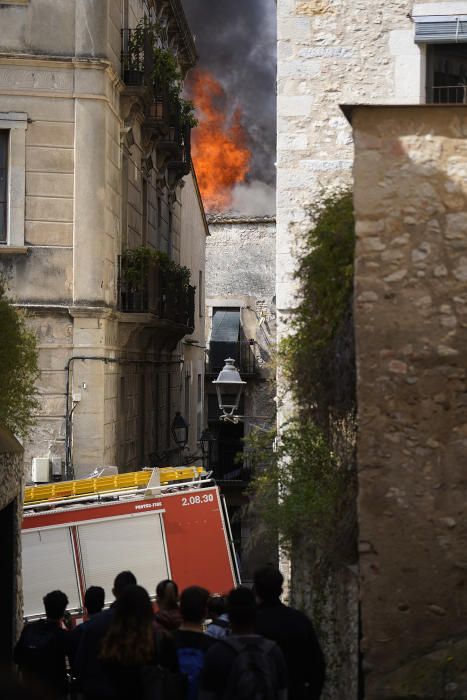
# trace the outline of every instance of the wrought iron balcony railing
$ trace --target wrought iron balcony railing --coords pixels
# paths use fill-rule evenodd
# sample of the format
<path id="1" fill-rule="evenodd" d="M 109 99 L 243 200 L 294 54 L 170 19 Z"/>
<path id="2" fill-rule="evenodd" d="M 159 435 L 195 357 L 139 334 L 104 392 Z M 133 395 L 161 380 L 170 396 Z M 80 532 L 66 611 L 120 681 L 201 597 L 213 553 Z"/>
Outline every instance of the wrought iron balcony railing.
<path id="1" fill-rule="evenodd" d="M 227 342 L 211 341 L 209 347 L 208 358 L 206 365 L 206 374 L 212 375 L 216 375 L 221 371 L 224 366 L 226 358 L 231 357 L 235 360 L 235 364 L 241 375 L 252 376 L 256 374 L 257 370 L 257 365 L 255 353 L 255 342 L 252 340 L 243 340 L 235 342 Z"/>
<path id="2" fill-rule="evenodd" d="M 467 104 L 467 84 L 459 84 L 461 85 L 447 86 L 433 86 L 428 89 L 427 100 L 427 104 Z"/>
<path id="3" fill-rule="evenodd" d="M 142 262 L 140 271 L 132 270 L 131 276 L 127 274 L 122 256 L 119 256 L 118 293 L 118 307 L 120 311 L 128 313 L 151 313 L 161 319 L 171 321 L 187 328 L 187 334 L 194 330 L 195 304 L 195 288 L 185 283 L 176 272 L 166 269 L 156 262 L 152 262 L 149 266 Z"/>

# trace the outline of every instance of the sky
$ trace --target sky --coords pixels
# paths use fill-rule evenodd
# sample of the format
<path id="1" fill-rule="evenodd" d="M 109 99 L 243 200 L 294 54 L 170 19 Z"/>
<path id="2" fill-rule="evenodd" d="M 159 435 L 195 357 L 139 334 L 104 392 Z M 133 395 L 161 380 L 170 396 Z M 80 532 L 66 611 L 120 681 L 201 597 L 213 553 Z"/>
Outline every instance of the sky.
<path id="1" fill-rule="evenodd" d="M 228 96 L 228 107 L 233 113 L 239 106 L 242 112 L 242 122 L 247 131 L 249 147 L 253 150 L 251 164 L 246 185 L 237 185 L 233 193 L 232 211 L 241 214 L 273 214 L 275 210 L 275 155 L 276 121 L 275 87 L 276 69 L 276 9 L 275 0 L 182 0 L 186 15 L 196 43 L 200 68 L 210 71 L 223 86 Z"/>

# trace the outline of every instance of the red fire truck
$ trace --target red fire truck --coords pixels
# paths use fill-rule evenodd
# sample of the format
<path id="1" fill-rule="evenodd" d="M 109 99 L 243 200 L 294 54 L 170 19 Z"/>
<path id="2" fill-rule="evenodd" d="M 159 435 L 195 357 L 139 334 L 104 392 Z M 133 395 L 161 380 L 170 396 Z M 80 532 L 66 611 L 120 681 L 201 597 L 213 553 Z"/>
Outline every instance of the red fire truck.
<path id="1" fill-rule="evenodd" d="M 22 534 L 24 616 L 30 619 L 44 615 L 42 597 L 54 588 L 64 591 L 69 599 L 69 610 L 75 618 L 82 614 L 85 589 L 91 585 L 101 585 L 105 590 L 107 603 L 112 602 L 112 585 L 116 574 L 123 570 L 133 571 L 139 583 L 154 597 L 156 584 L 162 579 L 173 578 L 181 588 L 195 584 L 203 586 L 212 592 L 225 593 L 238 583 L 239 579 L 227 512 L 218 488 L 200 467 L 177 468 L 166 468 L 42 485 L 26 488 Z"/>

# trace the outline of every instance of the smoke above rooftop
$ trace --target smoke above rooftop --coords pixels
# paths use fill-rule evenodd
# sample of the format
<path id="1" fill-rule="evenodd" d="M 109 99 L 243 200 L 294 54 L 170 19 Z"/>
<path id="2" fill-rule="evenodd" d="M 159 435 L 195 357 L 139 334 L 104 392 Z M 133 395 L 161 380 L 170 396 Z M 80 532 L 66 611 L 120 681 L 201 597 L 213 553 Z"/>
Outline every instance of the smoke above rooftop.
<path id="1" fill-rule="evenodd" d="M 240 214 L 272 214 L 275 210 L 275 173 L 276 106 L 275 91 L 276 61 L 276 6 L 274 0 L 183 0 L 183 4 L 190 27 L 194 35 L 199 56 L 199 67 L 210 72 L 221 84 L 227 97 L 226 108 L 230 114 L 240 113 L 251 157 L 245 182 L 235 185 L 228 211 Z"/>

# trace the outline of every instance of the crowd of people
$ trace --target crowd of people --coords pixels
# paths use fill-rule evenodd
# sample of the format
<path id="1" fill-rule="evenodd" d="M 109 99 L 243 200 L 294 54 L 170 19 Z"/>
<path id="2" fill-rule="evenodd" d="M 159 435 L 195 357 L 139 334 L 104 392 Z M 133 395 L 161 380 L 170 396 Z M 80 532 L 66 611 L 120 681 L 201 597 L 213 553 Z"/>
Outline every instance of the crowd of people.
<path id="1" fill-rule="evenodd" d="M 283 700 L 318 700 L 324 683 L 325 667 L 323 655 L 312 624 L 306 615 L 281 603 L 283 578 L 279 570 L 271 565 L 256 571 L 253 590 L 241 586 L 232 590 L 227 597 L 213 596 L 201 586 L 190 586 L 179 593 L 177 584 L 170 580 L 161 581 L 156 588 L 156 605 L 152 603 L 147 590 L 138 584 L 133 572 L 123 571 L 116 576 L 112 592 L 115 600 L 109 608 L 104 609 L 105 591 L 99 586 L 88 587 L 84 601 L 86 614 L 84 623 L 66 628 L 67 595 L 60 591 L 52 591 L 43 598 L 46 618 L 25 624 L 13 655 L 23 686 L 40 692 L 40 697 L 61 700 L 72 698 L 87 700 Z"/>

